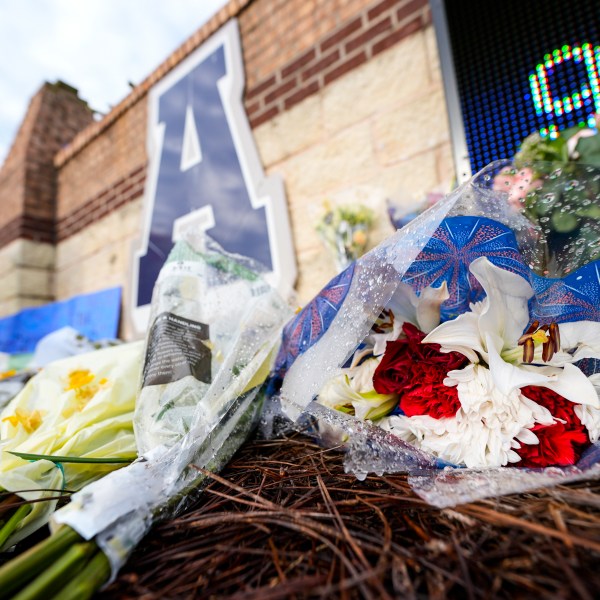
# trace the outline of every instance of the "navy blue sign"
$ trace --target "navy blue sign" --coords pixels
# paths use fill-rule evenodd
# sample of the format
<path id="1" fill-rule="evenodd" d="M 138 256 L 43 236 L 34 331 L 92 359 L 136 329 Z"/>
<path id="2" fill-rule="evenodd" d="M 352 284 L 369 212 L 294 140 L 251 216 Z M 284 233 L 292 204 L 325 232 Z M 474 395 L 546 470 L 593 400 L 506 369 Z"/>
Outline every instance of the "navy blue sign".
<path id="1" fill-rule="evenodd" d="M 290 287 L 294 282 L 296 271 L 285 198 L 281 181 L 276 178 L 265 179 L 242 103 L 243 75 L 237 23 L 233 20 L 157 85 L 150 93 L 149 138 L 150 170 L 146 191 L 145 239 L 134 261 L 134 319 L 137 330 L 144 329 L 145 315 L 135 317 L 136 311 L 150 303 L 154 284 L 160 270 L 182 229 L 192 226 L 205 231 L 225 249 L 255 259 L 272 272 L 274 283 Z"/>

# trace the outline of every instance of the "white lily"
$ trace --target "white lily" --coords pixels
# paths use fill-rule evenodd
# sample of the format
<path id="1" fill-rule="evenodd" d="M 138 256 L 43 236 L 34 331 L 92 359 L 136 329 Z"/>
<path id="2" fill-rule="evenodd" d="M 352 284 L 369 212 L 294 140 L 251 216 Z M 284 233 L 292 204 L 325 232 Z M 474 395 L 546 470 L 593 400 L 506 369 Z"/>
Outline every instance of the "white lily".
<path id="1" fill-rule="evenodd" d="M 333 409 L 352 414 L 361 420 L 377 420 L 391 411 L 396 405 L 398 400 L 396 394 L 378 394 L 373 388 L 373 375 L 380 362 L 379 358 L 372 357 L 366 359 L 358 365 L 343 370 L 341 374 L 329 380 L 323 387 L 319 393 L 318 402 Z"/>
<path id="2" fill-rule="evenodd" d="M 561 346 L 564 351 L 556 354 L 549 363 L 556 366 L 561 366 L 568 362 L 575 362 L 587 358 L 600 358 L 600 323 L 593 321 L 579 321 L 560 325 Z"/>
<path id="3" fill-rule="evenodd" d="M 531 385 L 546 387 L 575 403 L 600 408 L 600 400 L 596 391 L 586 375 L 572 363 L 581 358 L 591 355 L 598 357 L 600 353 L 593 354 L 595 345 L 591 340 L 600 340 L 600 324 L 593 322 L 560 324 L 561 348 L 570 352 L 559 352 L 552 363 L 543 364 L 541 347 L 537 347 L 534 356 L 534 364 L 524 364 L 523 351 L 518 342 L 529 322 L 528 301 L 533 294 L 532 286 L 520 276 L 495 266 L 486 257 L 480 257 L 471 263 L 470 270 L 480 283 L 487 295 L 484 300 L 471 306 L 471 311 L 440 325 L 425 337 L 422 343 L 438 343 L 443 352 L 458 351 L 474 363 L 483 362 L 488 365 L 495 385 L 500 392 L 507 396 L 516 389 Z M 539 331 L 531 336 L 538 343 L 546 341 L 546 332 Z"/>
<path id="4" fill-rule="evenodd" d="M 387 309 L 392 316 L 386 321 L 383 333 L 371 333 L 366 341 L 373 347 L 373 354 L 380 357 L 385 351 L 387 342 L 397 340 L 401 333 L 403 324 L 407 322 L 412 324 L 425 333 L 429 332 L 440 324 L 440 306 L 449 296 L 445 280 L 440 287 L 435 288 L 431 286 L 424 288 L 418 296 L 410 285 L 406 283 L 400 283 L 388 305 Z"/>

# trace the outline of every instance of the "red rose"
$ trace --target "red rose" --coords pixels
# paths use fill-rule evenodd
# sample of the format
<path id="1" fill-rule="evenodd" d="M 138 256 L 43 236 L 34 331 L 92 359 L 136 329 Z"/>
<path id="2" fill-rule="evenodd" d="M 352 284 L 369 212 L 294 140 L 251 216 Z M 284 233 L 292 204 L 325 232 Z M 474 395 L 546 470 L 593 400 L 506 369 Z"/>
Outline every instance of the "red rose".
<path id="1" fill-rule="evenodd" d="M 536 468 L 551 466 L 567 466 L 576 464 L 584 450 L 591 444 L 586 430 L 574 410 L 575 404 L 553 391 L 539 386 L 528 386 L 521 389 L 522 394 L 549 410 L 553 417 L 566 421 L 566 423 L 557 422 L 551 425 L 544 425 L 536 424 L 531 430 L 539 438 L 539 444 L 522 444 L 520 449 L 515 450 L 522 459 L 513 466 Z"/>
<path id="2" fill-rule="evenodd" d="M 404 322 L 402 329 L 406 337 L 398 340 L 387 343 L 385 352 L 379 365 L 374 373 L 373 382 L 375 390 L 382 394 L 397 394 L 400 398 L 400 406 L 407 416 L 426 414 L 435 418 L 454 416 L 460 406 L 456 388 L 445 386 L 443 381 L 449 371 L 463 367 L 468 361 L 462 354 L 455 352 L 441 353 L 439 344 L 422 344 L 425 334 L 413 325 Z"/>

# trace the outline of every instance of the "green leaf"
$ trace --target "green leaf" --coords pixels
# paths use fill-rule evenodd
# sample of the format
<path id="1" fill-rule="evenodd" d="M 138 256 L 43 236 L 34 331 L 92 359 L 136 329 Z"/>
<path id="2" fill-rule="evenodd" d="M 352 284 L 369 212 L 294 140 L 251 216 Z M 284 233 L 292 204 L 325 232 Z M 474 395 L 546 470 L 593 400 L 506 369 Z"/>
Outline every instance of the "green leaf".
<path id="1" fill-rule="evenodd" d="M 592 218 L 593 219 L 600 220 L 600 205 L 596 204 L 590 204 L 589 206 L 581 207 L 577 208 L 575 212 L 577 216 L 582 217 Z"/>
<path id="2" fill-rule="evenodd" d="M 568 233 L 574 231 L 578 225 L 578 219 L 574 214 L 560 210 L 555 210 L 551 217 L 551 222 L 555 231 L 562 233 Z"/>
<path id="3" fill-rule="evenodd" d="M 531 192 L 525 197 L 525 205 L 528 210 L 531 211 L 540 216 L 544 216 L 551 213 L 553 210 L 557 201 L 557 194 L 546 190 L 542 189 Z"/>
<path id="4" fill-rule="evenodd" d="M 576 145 L 576 150 L 579 154 L 578 162 L 591 165 L 600 166 L 600 134 L 587 137 L 581 138 Z"/>
<path id="5" fill-rule="evenodd" d="M 173 400 L 170 400 L 164 405 L 159 413 L 158 413 L 156 417 L 156 421 L 160 421 L 163 417 L 169 410 L 173 409 L 175 405 Z"/>
<path id="6" fill-rule="evenodd" d="M 7 540 L 8 540 L 19 524 L 32 510 L 32 505 L 26 504 L 18 507 L 8 520 L 2 527 L 0 530 L 0 548 L 2 548 Z"/>
<path id="7" fill-rule="evenodd" d="M 580 132 L 584 128 L 576 124 L 576 126 L 571 127 L 560 131 L 560 136 L 565 142 L 567 141 L 572 137 Z"/>
<path id="8" fill-rule="evenodd" d="M 47 460 L 56 463 L 79 463 L 102 464 L 127 464 L 133 462 L 137 457 L 136 455 L 129 458 L 90 458 L 66 456 L 50 455 L 24 453 L 12 451 L 5 451 L 8 453 L 26 460 Z"/>

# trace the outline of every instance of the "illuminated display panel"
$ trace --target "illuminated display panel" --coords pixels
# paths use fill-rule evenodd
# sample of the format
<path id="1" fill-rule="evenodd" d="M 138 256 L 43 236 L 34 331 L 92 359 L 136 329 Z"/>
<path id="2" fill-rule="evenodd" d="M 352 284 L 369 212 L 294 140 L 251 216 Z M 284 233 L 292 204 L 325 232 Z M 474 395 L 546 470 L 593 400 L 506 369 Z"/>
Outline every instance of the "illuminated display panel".
<path id="1" fill-rule="evenodd" d="M 562 129 L 578 124 L 585 126 L 595 112 L 600 112 L 600 2 L 596 0 L 446 0 L 444 4 L 468 152 L 472 171 L 477 171 L 493 160 L 512 157 L 525 137 L 535 131 L 552 136 Z"/>

